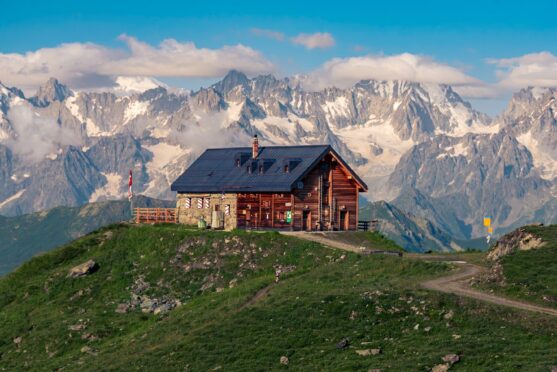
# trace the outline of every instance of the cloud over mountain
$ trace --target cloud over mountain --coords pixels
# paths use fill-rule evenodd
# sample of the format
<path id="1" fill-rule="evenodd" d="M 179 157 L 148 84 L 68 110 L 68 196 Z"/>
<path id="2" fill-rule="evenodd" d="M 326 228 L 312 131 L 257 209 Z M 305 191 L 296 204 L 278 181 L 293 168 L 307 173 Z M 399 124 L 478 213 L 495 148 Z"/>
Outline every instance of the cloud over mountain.
<path id="1" fill-rule="evenodd" d="M 28 94 L 50 77 L 55 76 L 77 89 L 91 89 L 112 87 L 116 76 L 195 77 L 216 77 L 221 76 L 231 69 L 237 69 L 249 74 L 267 73 L 274 70 L 274 65 L 256 50 L 240 44 L 213 49 L 201 48 L 190 42 L 180 42 L 174 39 L 165 39 L 159 45 L 154 46 L 127 35 L 122 35 L 118 38 L 126 43 L 127 48 L 111 48 L 92 43 L 68 43 L 49 48 L 43 48 L 21 54 L 17 53 L 0 53 L 0 81 L 21 87 Z"/>
<path id="2" fill-rule="evenodd" d="M 504 88 L 511 89 L 518 89 L 530 86 L 541 87 L 557 87 L 557 57 L 551 53 L 546 51 L 536 53 L 526 54 L 518 57 L 501 59 L 491 59 L 487 62 L 493 64 L 497 67 L 497 75 L 500 80 L 499 85 Z"/>
<path id="3" fill-rule="evenodd" d="M 317 90 L 332 86 L 344 88 L 350 87 L 360 80 L 372 79 L 379 80 L 404 80 L 425 83 L 435 83 L 450 84 L 456 86 L 482 86 L 482 82 L 451 66 L 437 62 L 430 58 L 407 53 L 389 56 L 377 55 L 369 55 L 360 57 L 340 58 L 331 59 L 316 70 L 307 75 L 303 83 L 307 89 Z"/>

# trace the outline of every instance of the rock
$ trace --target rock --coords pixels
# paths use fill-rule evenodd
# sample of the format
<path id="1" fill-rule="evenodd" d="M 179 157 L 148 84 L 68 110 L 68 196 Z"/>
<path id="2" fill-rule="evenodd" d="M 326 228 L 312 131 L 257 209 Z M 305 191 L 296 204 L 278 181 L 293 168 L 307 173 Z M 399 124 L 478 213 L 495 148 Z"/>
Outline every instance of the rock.
<path id="1" fill-rule="evenodd" d="M 454 314 L 453 310 L 449 310 L 448 312 L 444 314 L 444 319 L 449 320 L 453 318 Z"/>
<path id="2" fill-rule="evenodd" d="M 458 362 L 459 362 L 460 358 L 457 354 L 448 354 L 444 356 L 443 355 L 442 360 L 445 362 L 450 363 L 450 365 L 452 365 Z"/>
<path id="3" fill-rule="evenodd" d="M 238 281 L 238 279 L 234 278 L 236 279 L 232 279 L 229 283 L 229 288 L 234 288 L 236 285 Z"/>
<path id="4" fill-rule="evenodd" d="M 350 320 L 355 320 L 358 314 L 356 311 L 351 311 L 351 313 L 349 317 Z"/>
<path id="5" fill-rule="evenodd" d="M 284 365 L 288 365 L 289 363 L 289 359 L 285 356 L 281 356 L 280 359 L 280 364 Z"/>
<path id="6" fill-rule="evenodd" d="M 96 353 L 91 347 L 87 346 L 83 346 L 80 350 L 82 353 L 86 353 L 92 355 L 96 355 Z"/>
<path id="7" fill-rule="evenodd" d="M 368 372 L 381 372 L 381 369 L 377 368 L 371 368 L 373 369 L 368 369 Z"/>
<path id="8" fill-rule="evenodd" d="M 373 349 L 364 349 L 356 350 L 356 353 L 361 356 L 364 356 L 377 355 L 381 353 L 381 349 L 377 348 Z"/>
<path id="9" fill-rule="evenodd" d="M 447 362 L 446 364 L 440 364 L 433 367 L 431 371 L 434 372 L 445 372 L 449 370 L 450 366 Z"/>
<path id="10" fill-rule="evenodd" d="M 557 366 L 552 366 L 551 368 L 551 372 L 557 372 Z"/>
<path id="11" fill-rule="evenodd" d="M 454 340 L 457 340 L 461 338 L 461 335 L 457 334 L 453 334 L 452 336 Z"/>
<path id="12" fill-rule="evenodd" d="M 413 329 L 417 331 L 418 330 L 419 330 L 420 325 L 418 324 L 416 324 Z"/>
<path id="13" fill-rule="evenodd" d="M 337 349 L 343 349 L 347 348 L 350 344 L 350 342 L 348 338 L 343 338 L 343 339 L 339 341 L 336 345 Z"/>
<path id="14" fill-rule="evenodd" d="M 18 348 L 21 344 L 22 342 L 22 338 L 23 337 L 19 336 L 15 338 L 14 337 L 13 341 L 16 345 Z"/>
<path id="15" fill-rule="evenodd" d="M 130 309 L 130 305 L 126 303 L 120 303 L 122 304 L 118 304 L 116 309 L 115 312 L 118 313 L 123 314 L 127 313 Z"/>
<path id="16" fill-rule="evenodd" d="M 68 330 L 73 331 L 81 331 L 85 329 L 86 327 L 86 325 L 82 324 L 74 324 L 76 325 L 72 325 L 68 326 Z"/>
<path id="17" fill-rule="evenodd" d="M 424 330 L 426 332 L 430 332 L 432 328 L 433 327 L 427 326 L 429 327 L 425 327 Z"/>
<path id="18" fill-rule="evenodd" d="M 162 305 L 156 307 L 153 312 L 156 315 L 166 313 L 173 309 L 173 304 L 167 303 L 163 304 L 160 304 Z"/>
<path id="19" fill-rule="evenodd" d="M 90 274 L 94 272 L 98 269 L 98 265 L 95 261 L 91 260 L 89 260 L 84 263 L 74 267 L 69 271 L 68 276 L 68 277 L 75 278 L 83 276 Z"/>
<path id="20" fill-rule="evenodd" d="M 84 340 L 90 341 L 94 341 L 98 339 L 98 337 L 90 333 L 84 333 L 83 335 L 82 333 L 81 339 Z"/>

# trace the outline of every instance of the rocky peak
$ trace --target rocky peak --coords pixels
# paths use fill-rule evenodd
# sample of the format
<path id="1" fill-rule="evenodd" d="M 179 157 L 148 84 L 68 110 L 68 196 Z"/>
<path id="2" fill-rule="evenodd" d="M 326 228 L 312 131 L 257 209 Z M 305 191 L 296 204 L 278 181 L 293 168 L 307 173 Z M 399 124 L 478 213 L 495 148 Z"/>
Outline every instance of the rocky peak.
<path id="1" fill-rule="evenodd" d="M 44 107 L 55 101 L 62 101 L 73 94 L 71 90 L 67 87 L 54 78 L 50 78 L 45 84 L 40 87 L 35 95 L 30 100 L 35 106 Z"/>
<path id="2" fill-rule="evenodd" d="M 230 70 L 227 74 L 223 79 L 212 86 L 215 90 L 222 94 L 226 94 L 234 88 L 239 85 L 243 86 L 247 86 L 249 84 L 249 80 L 245 74 L 236 70 Z"/>

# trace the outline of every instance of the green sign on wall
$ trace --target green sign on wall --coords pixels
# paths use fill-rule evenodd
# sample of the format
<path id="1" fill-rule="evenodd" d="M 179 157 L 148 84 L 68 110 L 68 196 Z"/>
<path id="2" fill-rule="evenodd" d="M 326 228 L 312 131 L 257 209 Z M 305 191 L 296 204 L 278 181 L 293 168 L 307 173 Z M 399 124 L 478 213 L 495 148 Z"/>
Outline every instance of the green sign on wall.
<path id="1" fill-rule="evenodd" d="M 292 219 L 292 212 L 290 211 L 286 211 L 286 221 L 287 223 L 291 223 Z"/>

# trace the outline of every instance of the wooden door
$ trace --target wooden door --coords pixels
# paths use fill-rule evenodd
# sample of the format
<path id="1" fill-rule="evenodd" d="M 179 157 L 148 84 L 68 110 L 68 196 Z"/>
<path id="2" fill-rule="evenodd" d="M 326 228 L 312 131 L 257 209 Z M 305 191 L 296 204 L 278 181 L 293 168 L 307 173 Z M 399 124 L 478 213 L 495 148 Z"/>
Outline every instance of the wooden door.
<path id="1" fill-rule="evenodd" d="M 272 215 L 272 195 L 261 194 L 261 227 L 270 228 L 272 227 L 273 216 Z"/>
<path id="2" fill-rule="evenodd" d="M 311 211 L 307 210 L 304 210 L 302 216 L 302 230 L 307 231 L 311 231 Z"/>
<path id="3" fill-rule="evenodd" d="M 339 224 L 339 228 L 342 232 L 343 231 L 349 230 L 349 212 L 344 210 L 343 210 L 341 211 L 340 212 Z"/>

